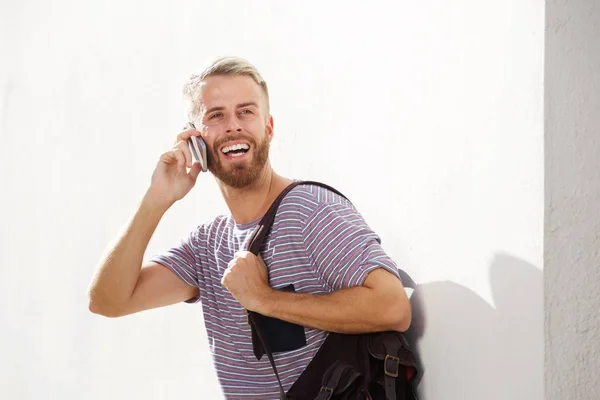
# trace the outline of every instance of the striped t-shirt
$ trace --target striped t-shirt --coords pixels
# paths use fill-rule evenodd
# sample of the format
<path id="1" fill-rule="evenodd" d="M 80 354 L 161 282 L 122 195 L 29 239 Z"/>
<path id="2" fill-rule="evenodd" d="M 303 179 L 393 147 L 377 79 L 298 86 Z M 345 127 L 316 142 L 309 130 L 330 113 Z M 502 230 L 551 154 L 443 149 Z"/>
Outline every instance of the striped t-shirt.
<path id="1" fill-rule="evenodd" d="M 362 285 L 368 273 L 380 266 L 398 276 L 396 264 L 386 255 L 380 244 L 380 240 L 349 201 L 328 190 L 312 185 L 298 185 L 289 192 L 281 202 L 270 234 L 263 249 L 262 256 L 268 269 L 270 286 L 278 289 L 293 283 L 296 292 L 309 293 L 326 293 L 348 287 Z M 236 224 L 232 217 L 223 215 L 195 229 L 176 247 L 150 259 L 169 268 L 188 284 L 199 288 L 200 299 L 189 299 L 190 303 L 201 301 L 210 350 L 222 390 L 227 399 L 279 399 L 278 384 L 267 357 L 257 360 L 252 349 L 251 332 L 244 309 L 221 284 L 221 278 L 235 252 L 243 249 L 259 220 L 244 224 Z M 284 389 L 287 391 L 301 374 L 326 338 L 327 333 L 305 326 L 306 346 L 296 350 L 273 354 Z"/>

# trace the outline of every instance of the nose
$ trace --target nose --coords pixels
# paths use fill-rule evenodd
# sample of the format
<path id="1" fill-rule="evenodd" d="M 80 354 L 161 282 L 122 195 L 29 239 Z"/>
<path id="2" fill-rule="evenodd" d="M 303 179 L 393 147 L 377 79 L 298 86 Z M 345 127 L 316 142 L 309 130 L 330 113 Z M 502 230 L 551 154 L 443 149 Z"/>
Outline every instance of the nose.
<path id="1" fill-rule="evenodd" d="M 242 127 L 238 120 L 238 118 L 234 115 L 227 119 L 226 133 L 231 133 L 235 132 L 240 133 L 242 132 Z"/>

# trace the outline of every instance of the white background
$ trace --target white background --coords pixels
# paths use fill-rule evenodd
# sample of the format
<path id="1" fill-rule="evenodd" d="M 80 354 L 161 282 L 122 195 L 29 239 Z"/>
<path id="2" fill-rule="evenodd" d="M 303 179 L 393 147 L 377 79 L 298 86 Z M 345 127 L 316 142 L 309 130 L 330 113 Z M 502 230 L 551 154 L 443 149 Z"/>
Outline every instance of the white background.
<path id="1" fill-rule="evenodd" d="M 31 1 L 3 2 L 0 10 L 0 193 L 0 397 L 14 399 L 129 399 L 220 398 L 207 347 L 200 306 L 182 304 L 115 320 L 93 315 L 87 309 L 86 291 L 99 258 L 133 212 L 148 183 L 159 154 L 167 150 L 184 123 L 181 90 L 185 78 L 216 55 L 241 55 L 257 65 L 270 87 L 276 135 L 271 156 L 275 170 L 288 177 L 322 180 L 347 194 L 382 238 L 385 249 L 420 285 L 414 297 L 416 315 L 412 334 L 426 371 L 420 387 L 425 400 L 543 399 L 543 303 L 542 291 L 543 229 L 543 109 L 544 1 L 368 1 L 359 6 L 351 2 L 207 1 L 132 2 Z M 226 210 L 211 175 L 202 175 L 192 192 L 167 213 L 151 242 L 147 255 L 166 249 L 198 224 Z"/>

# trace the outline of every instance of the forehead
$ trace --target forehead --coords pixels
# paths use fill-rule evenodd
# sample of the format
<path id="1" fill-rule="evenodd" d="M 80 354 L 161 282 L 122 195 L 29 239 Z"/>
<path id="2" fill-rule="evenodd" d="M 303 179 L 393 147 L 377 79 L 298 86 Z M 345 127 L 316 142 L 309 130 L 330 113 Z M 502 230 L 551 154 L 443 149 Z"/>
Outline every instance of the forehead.
<path id="1" fill-rule="evenodd" d="M 254 102 L 258 103 L 262 102 L 264 95 L 260 87 L 251 77 L 245 76 L 212 76 L 205 79 L 201 84 L 199 101 L 200 99 L 200 110 L 217 106 L 221 106 L 226 107 L 245 102 Z"/>

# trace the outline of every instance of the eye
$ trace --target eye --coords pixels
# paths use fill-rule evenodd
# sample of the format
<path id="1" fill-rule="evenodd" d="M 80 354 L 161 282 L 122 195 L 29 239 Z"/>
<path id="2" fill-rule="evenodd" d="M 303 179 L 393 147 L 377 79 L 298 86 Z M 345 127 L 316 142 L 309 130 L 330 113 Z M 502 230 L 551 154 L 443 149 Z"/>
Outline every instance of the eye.
<path id="1" fill-rule="evenodd" d="M 253 111 L 249 109 L 242 109 L 240 113 L 244 115 L 248 115 L 253 114 Z"/>
<path id="2" fill-rule="evenodd" d="M 220 118 L 222 115 L 222 113 L 218 112 L 213 114 L 208 118 L 211 120 L 216 118 Z"/>

